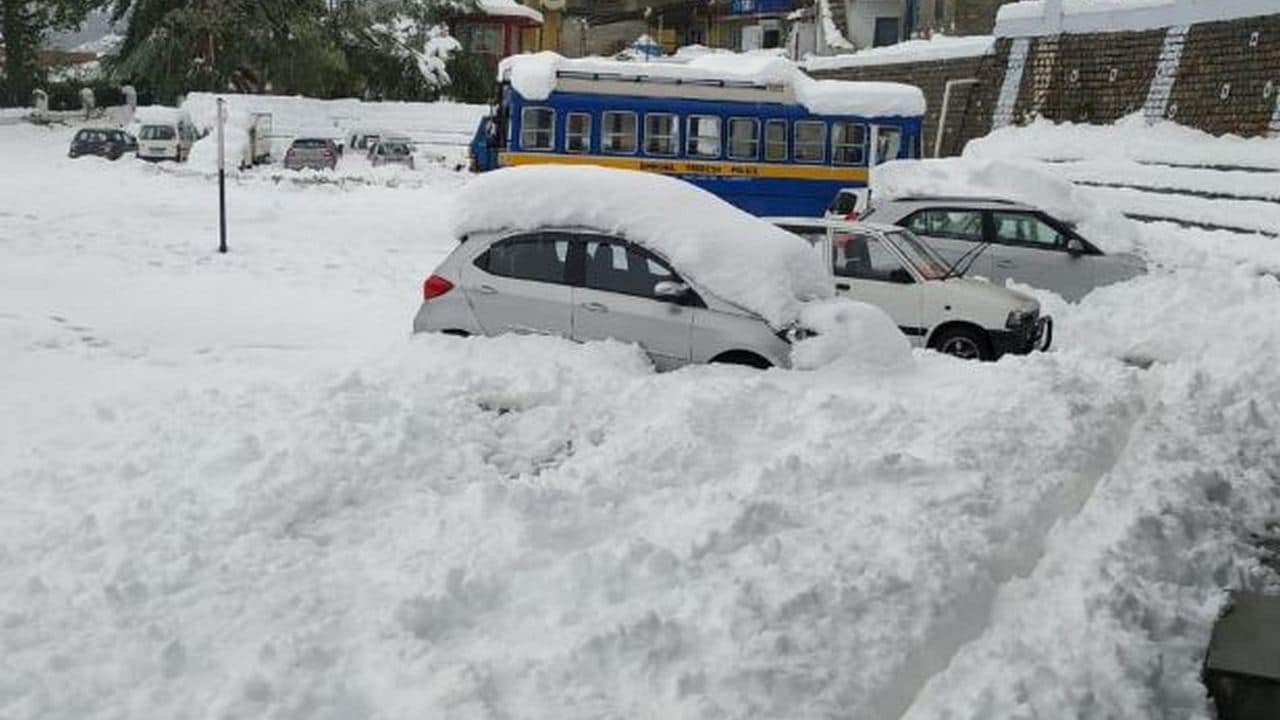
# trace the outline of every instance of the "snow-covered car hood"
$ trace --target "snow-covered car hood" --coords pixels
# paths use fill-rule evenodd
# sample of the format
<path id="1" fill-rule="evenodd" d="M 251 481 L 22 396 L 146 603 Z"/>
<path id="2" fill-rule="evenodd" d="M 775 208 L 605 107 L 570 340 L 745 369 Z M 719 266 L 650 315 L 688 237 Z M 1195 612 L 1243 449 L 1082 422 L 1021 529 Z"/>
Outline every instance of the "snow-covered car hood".
<path id="1" fill-rule="evenodd" d="M 982 308 L 990 308 L 994 311 L 1006 314 L 1010 311 L 1020 311 L 1039 310 L 1040 306 L 1038 300 L 1022 292 L 995 285 L 987 281 L 974 278 L 959 277 L 941 281 L 930 282 L 925 285 L 938 287 L 944 291 L 948 300 L 965 304 L 970 311 Z M 1002 324 L 1004 314 L 997 318 Z"/>

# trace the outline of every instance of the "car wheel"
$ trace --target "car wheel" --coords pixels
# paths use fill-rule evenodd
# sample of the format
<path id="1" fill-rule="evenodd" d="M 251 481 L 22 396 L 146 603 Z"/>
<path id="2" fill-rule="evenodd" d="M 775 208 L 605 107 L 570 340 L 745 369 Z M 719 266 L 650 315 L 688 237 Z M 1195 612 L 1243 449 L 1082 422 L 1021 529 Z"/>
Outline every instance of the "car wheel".
<path id="1" fill-rule="evenodd" d="M 932 347 L 941 353 L 951 355 L 962 359 L 979 360 L 991 360 L 993 356 L 988 340 L 983 333 L 972 328 L 961 326 L 956 326 L 943 329 L 931 343 Z"/>
<path id="2" fill-rule="evenodd" d="M 710 362 L 714 364 L 724 364 L 741 365 L 758 369 L 768 369 L 773 366 L 768 360 L 754 353 L 746 351 L 730 351 L 715 357 Z"/>

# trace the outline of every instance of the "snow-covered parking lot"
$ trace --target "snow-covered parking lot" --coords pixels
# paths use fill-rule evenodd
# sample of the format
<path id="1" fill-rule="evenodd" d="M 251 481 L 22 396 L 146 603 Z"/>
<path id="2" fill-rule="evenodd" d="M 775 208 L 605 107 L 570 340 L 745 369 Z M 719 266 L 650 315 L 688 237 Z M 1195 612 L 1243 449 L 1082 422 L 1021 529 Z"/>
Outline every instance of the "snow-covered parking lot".
<path id="1" fill-rule="evenodd" d="M 1075 307 L 1042 295 L 1059 326 L 1054 351 L 979 365 L 919 351 L 909 367 L 878 371 L 846 362 L 807 372 L 712 366 L 655 374 L 635 347 L 529 338 L 410 337 L 422 279 L 452 248 L 447 228 L 452 199 L 467 178 L 440 167 L 417 172 L 413 183 L 292 184 L 263 169 L 235 176 L 228 189 L 231 254 L 217 255 L 216 186 L 208 175 L 133 162 L 65 158 L 71 130 L 0 125 L 0 706 L 3 718 L 997 718 L 1209 718 L 1198 667 L 1226 587 L 1271 587 L 1251 538 L 1280 517 L 1280 286 L 1275 239 L 1143 225 L 1141 250 L 1160 266 L 1149 276 L 1096 291 Z"/>

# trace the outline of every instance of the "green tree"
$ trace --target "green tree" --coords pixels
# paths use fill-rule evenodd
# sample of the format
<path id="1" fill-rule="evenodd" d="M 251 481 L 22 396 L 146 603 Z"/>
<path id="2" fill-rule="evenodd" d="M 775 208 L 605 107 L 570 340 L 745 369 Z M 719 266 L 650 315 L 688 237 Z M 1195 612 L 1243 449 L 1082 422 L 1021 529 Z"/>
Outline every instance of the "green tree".
<path id="1" fill-rule="evenodd" d="M 36 55 L 45 36 L 50 31 L 75 28 L 83 21 L 90 11 L 106 4 L 106 0 L 0 0 L 0 33 L 5 56 L 3 75 L 0 79 L 0 104 L 24 105 L 30 102 L 32 93 L 41 78 Z"/>

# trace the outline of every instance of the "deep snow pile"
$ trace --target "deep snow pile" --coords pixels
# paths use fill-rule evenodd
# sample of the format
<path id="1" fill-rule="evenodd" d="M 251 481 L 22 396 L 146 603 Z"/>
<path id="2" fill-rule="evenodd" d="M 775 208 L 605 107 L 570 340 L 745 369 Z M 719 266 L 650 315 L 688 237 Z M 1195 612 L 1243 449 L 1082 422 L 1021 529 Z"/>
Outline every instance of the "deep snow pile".
<path id="1" fill-rule="evenodd" d="M 443 219 L 457 199 L 456 181 L 408 188 L 231 184 L 232 254 L 217 256 L 212 182 L 135 163 L 65 158 L 71 131 L 0 126 L 0 154 L 23 172 L 0 174 L 0 181 L 0 638 L 0 715 L 14 719 L 144 717 L 413 718 L 784 717 L 789 718 L 1210 717 L 1197 674 L 1223 587 L 1267 584 L 1247 536 L 1276 518 L 1280 451 L 1280 328 L 1273 320 L 1280 282 L 1215 256 L 1226 239 L 1163 226 L 1165 268 L 1139 280 L 1103 289 L 1062 310 L 1060 351 L 979 366 L 921 352 L 864 363 L 856 354 L 812 372 L 700 367 L 656 375 L 635 347 L 534 338 L 407 337 L 421 279 L 453 245 Z M 1121 361 L 1137 350 L 1154 363 L 1145 371 Z M 834 324 L 873 323 L 855 310 Z"/>
<path id="2" fill-rule="evenodd" d="M 721 298 L 759 315 L 776 328 L 784 328 L 798 317 L 802 301 L 830 297 L 834 291 L 818 254 L 802 239 L 738 209 L 706 191 L 670 176 L 590 166 L 570 167 L 540 165 L 501 169 L 471 180 L 457 200 L 452 228 L 459 239 L 477 231 L 536 229 L 542 227 L 582 227 L 620 235 L 668 260 L 687 280 Z"/>
<path id="3" fill-rule="evenodd" d="M 1261 137 L 1216 136 L 1171 122 L 1164 122 L 1148 125 L 1141 113 L 1134 113 L 1110 125 L 1058 123 L 1039 117 L 1025 126 L 1010 126 L 996 130 L 987 136 L 970 141 L 965 148 L 963 156 L 982 159 L 1017 157 L 1057 161 L 1082 160 L 1129 160 L 1148 163 L 1280 169 L 1280 139 Z"/>

